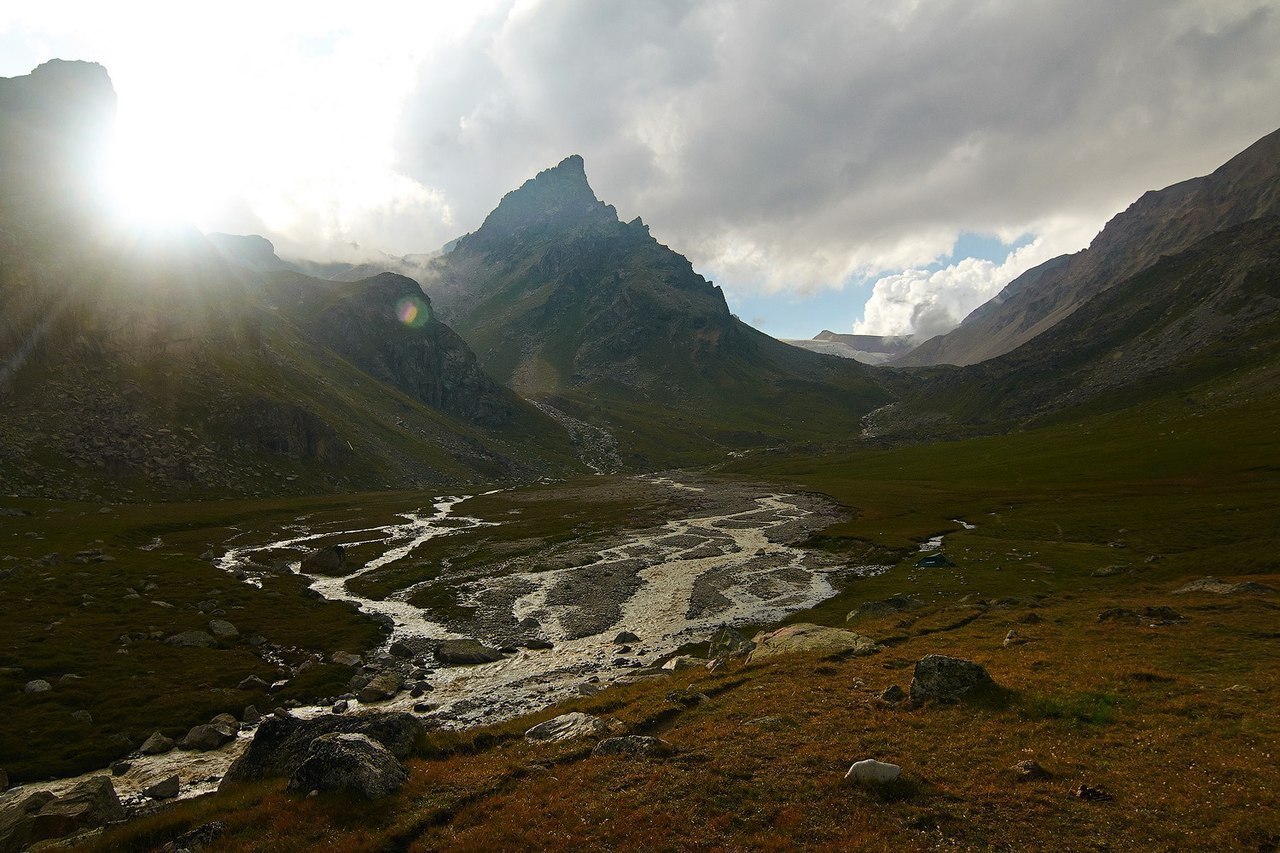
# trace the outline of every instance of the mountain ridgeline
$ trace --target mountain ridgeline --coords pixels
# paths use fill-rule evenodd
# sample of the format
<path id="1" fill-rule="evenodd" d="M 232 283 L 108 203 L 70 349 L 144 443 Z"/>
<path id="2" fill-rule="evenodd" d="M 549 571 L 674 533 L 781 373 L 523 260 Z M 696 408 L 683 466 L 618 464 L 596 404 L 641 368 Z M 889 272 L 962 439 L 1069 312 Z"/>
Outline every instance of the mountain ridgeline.
<path id="1" fill-rule="evenodd" d="M 1062 320 L 1099 293 L 1159 261 L 1162 256 L 1178 253 L 1213 233 L 1263 216 L 1280 214 L 1280 129 L 1267 135 L 1208 175 L 1187 180 L 1161 190 L 1147 192 L 1127 209 L 1113 218 L 1084 251 L 1050 260 L 1016 278 L 1000 294 L 971 313 L 954 331 L 931 339 L 893 362 L 898 365 L 971 364 L 1009 352 Z"/>
<path id="2" fill-rule="evenodd" d="M 0 137 L 8 162 L 24 166 L 3 171 L 5 193 L 0 199 L 0 350 L 0 478 L 11 493 L 91 499 L 260 495 L 482 482 L 582 471 L 564 428 L 483 374 L 466 344 L 432 316 L 428 299 L 413 280 L 389 274 L 343 284 L 307 278 L 273 262 L 269 242 L 255 241 L 258 265 L 243 264 L 190 227 L 161 234 L 139 233 L 113 221 L 95 198 L 86 164 L 100 157 L 115 95 L 101 66 L 54 61 L 23 78 L 0 80 Z M 405 300 L 412 300 L 413 317 L 403 316 Z"/>
<path id="3" fill-rule="evenodd" d="M 847 436 L 856 432 L 861 416 L 888 400 L 887 392 L 864 366 L 797 350 L 758 332 L 731 315 L 721 290 L 696 273 L 687 259 L 655 240 L 640 218 L 622 223 L 613 207 L 598 200 L 587 181 L 582 158 L 575 154 L 506 195 L 477 231 L 462 238 L 431 268 L 426 286 L 441 316 L 470 343 L 487 372 L 525 396 L 616 433 L 628 458 L 637 466 L 658 462 L 664 447 L 687 460 L 733 448 Z"/>

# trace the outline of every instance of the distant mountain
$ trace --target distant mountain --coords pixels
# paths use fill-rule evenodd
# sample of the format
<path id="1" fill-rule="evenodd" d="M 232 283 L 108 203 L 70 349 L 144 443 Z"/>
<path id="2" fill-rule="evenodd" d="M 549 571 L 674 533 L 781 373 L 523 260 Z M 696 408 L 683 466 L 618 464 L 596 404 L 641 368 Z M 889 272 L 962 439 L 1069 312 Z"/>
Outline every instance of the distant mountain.
<path id="1" fill-rule="evenodd" d="M 885 336 L 842 334 L 824 330 L 812 339 L 785 339 L 784 343 L 814 352 L 855 360 L 865 364 L 878 365 L 887 363 L 894 358 L 910 351 L 914 345 L 911 336 Z"/>
<path id="2" fill-rule="evenodd" d="M 931 339 L 893 362 L 897 365 L 972 364 L 1010 351 L 1064 319 L 1098 293 L 1214 233 L 1263 216 L 1280 214 L 1280 129 L 1263 138 L 1210 174 L 1147 193 L 1108 223 L 1086 250 L 1046 262 L 1015 279 L 996 297 L 970 314 L 954 331 Z"/>
<path id="3" fill-rule="evenodd" d="M 1252 398 L 1270 398 L 1280 391 L 1280 216 L 1263 216 L 1216 231 L 1096 295 L 1056 325 L 1011 352 L 964 368 L 941 366 L 916 371 L 917 386 L 896 403 L 876 415 L 873 431 L 916 439 L 979 432 L 996 432 L 1128 407 L 1154 398 L 1176 396 L 1193 408 Z"/>
<path id="4" fill-rule="evenodd" d="M 613 430 L 635 463 L 674 461 L 725 448 L 848 435 L 857 430 L 861 416 L 887 400 L 887 394 L 864 366 L 795 349 L 764 335 L 731 315 L 720 290 L 695 272 L 688 260 L 655 240 L 641 219 L 621 223 L 614 208 L 598 200 L 588 183 L 582 158 L 575 154 L 506 195 L 477 231 L 464 237 L 434 263 L 426 284 L 441 317 L 467 339 L 488 373 L 525 395 L 570 417 Z"/>
<path id="5" fill-rule="evenodd" d="M 271 244 L 260 238 L 207 238 L 190 228 L 161 236 L 132 233 L 110 222 L 91 200 L 92 163 L 114 108 L 114 93 L 102 67 L 84 63 L 49 63 L 27 77 L 0 80 L 0 139 L 5 155 L 5 192 L 0 198 L 0 480 L 11 493 L 100 499 L 251 495 L 451 484 L 567 474 L 581 469 L 564 427 L 483 374 L 466 344 L 432 316 L 429 300 L 414 281 L 391 274 L 343 284 L 307 278 L 278 265 Z M 228 244 L 253 263 L 227 261 Z"/>

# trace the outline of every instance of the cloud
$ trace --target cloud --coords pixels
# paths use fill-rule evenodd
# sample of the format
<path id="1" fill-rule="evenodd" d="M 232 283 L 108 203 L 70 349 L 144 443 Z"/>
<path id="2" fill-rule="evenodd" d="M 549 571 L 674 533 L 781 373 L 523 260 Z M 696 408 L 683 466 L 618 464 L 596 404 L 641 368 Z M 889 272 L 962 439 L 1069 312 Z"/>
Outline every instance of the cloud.
<path id="1" fill-rule="evenodd" d="M 158 4 L 145 16 L 87 0 L 16 1 L 0 12 L 0 58 L 51 49 L 107 63 L 121 95 L 121 116 L 151 115 L 134 139 L 149 146 L 141 161 L 171 159 L 210 195 L 200 225 L 221 231 L 265 225 L 276 242 L 319 256 L 355 243 L 392 252 L 429 251 L 479 224 L 504 193 L 570 153 L 583 154 L 594 189 L 626 218 L 642 214 L 654 233 L 733 293 L 804 295 L 923 268 L 948 255 L 959 233 L 1054 236 L 1036 229 L 1053 220 L 1087 223 L 1083 240 L 1142 192 L 1208 171 L 1280 123 L 1280 0 L 895 0 L 799 0 L 785 4 L 762 0 L 491 0 L 469 3 L 295 3 Z M 1004 273 L 975 266 L 953 274 L 955 285 L 907 288 L 942 300 L 919 303 L 918 323 L 962 312 L 969 299 L 936 294 L 989 291 Z"/>
<path id="2" fill-rule="evenodd" d="M 1280 17 L 1273 2 L 1042 0 L 1027 3 L 915 2 L 792 3 L 736 2 L 622 4 L 571 0 L 531 4 L 489 19 L 424 67 L 398 137 L 404 171 L 448 197 L 460 224 L 475 225 L 505 190 L 572 151 L 584 154 L 594 187 L 626 215 L 643 214 L 655 235 L 731 286 L 765 293 L 835 287 L 882 272 L 922 266 L 947 253 L 959 232 L 1026 233 L 1029 224 L 1058 216 L 1089 220 L 1095 229 L 1140 193 L 1209 170 L 1280 123 Z"/>
<path id="3" fill-rule="evenodd" d="M 862 319 L 852 325 L 855 334 L 894 335 L 910 335 L 921 341 L 951 330 L 973 310 L 999 293 L 1001 289 L 1020 274 L 1053 257 L 1073 250 L 1089 227 L 1083 223 L 1059 221 L 1042 227 L 1043 232 L 1053 236 L 1042 236 L 1012 251 L 1002 263 L 970 257 L 938 269 L 909 269 L 897 274 L 883 276 L 875 282 Z"/>

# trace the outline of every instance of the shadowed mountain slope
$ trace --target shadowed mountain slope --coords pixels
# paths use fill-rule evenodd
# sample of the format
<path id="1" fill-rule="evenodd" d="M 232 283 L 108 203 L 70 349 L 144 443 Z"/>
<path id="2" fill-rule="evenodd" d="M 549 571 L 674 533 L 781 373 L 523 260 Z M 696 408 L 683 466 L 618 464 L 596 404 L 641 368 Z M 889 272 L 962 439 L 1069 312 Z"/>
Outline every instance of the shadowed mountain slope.
<path id="1" fill-rule="evenodd" d="M 91 164 L 99 156 L 115 97 L 102 67 L 86 63 L 49 63 L 28 77 L 0 80 L 0 138 L 7 160 L 24 168 L 0 170 L 0 421 L 0 479 L 9 493 L 100 498 L 296 493 L 531 478 L 580 470 L 564 428 L 482 374 L 463 341 L 431 316 L 429 302 L 413 281 L 388 275 L 341 285 L 282 272 L 276 279 L 232 265 L 204 237 L 190 228 L 140 234 L 112 221 L 94 201 Z M 399 313 L 405 300 L 416 300 L 413 318 Z"/>
<path id="2" fill-rule="evenodd" d="M 636 464 L 793 439 L 808 440 L 855 434 L 862 415 L 889 399 L 869 370 L 859 364 L 797 350 L 756 331 L 730 314 L 721 291 L 696 273 L 687 259 L 656 241 L 639 218 L 623 224 L 613 207 L 597 200 L 586 179 L 582 158 L 573 155 L 508 194 L 475 233 L 466 236 L 436 262 L 426 285 L 441 315 L 470 343 L 487 372 L 523 394 L 579 419 L 615 430 Z"/>
<path id="3" fill-rule="evenodd" d="M 1207 176 L 1190 179 L 1158 191 L 1148 192 L 1108 223 L 1086 250 L 1046 262 L 1013 280 L 998 296 L 974 311 L 952 332 L 933 338 L 893 363 L 902 366 L 937 364 L 971 364 L 1006 353 L 1058 323 L 1098 293 L 1156 263 L 1163 256 L 1183 250 L 1212 233 L 1262 216 L 1280 214 L 1280 129 L 1266 136 Z"/>
<path id="4" fill-rule="evenodd" d="M 920 438 L 978 431 L 997 431 L 1121 409 L 1157 397 L 1183 395 L 1187 407 L 1215 406 L 1271 396 L 1280 391 L 1280 216 L 1264 216 L 1215 232 L 1097 295 L 1064 320 L 1010 353 L 965 368 L 937 367 L 915 373 L 921 384 L 875 418 L 875 431 Z"/>

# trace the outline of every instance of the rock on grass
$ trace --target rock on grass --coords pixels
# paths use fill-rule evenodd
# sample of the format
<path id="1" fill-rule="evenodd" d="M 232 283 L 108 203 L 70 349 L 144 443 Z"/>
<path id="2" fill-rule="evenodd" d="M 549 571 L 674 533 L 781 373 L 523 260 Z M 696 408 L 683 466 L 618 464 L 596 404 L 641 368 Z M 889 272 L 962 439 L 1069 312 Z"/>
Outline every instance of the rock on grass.
<path id="1" fill-rule="evenodd" d="M 930 701 L 949 702 L 958 700 L 976 689 L 996 686 L 983 666 L 972 661 L 941 655 L 934 654 L 925 656 L 916 664 L 909 690 L 911 699 L 915 701 Z"/>
<path id="2" fill-rule="evenodd" d="M 311 743 L 306 756 L 290 777 L 286 790 L 293 793 L 307 793 L 314 790 L 352 792 L 370 800 L 380 799 L 398 791 L 407 780 L 408 774 L 405 768 L 385 746 L 360 733 L 330 733 L 318 737 Z"/>

